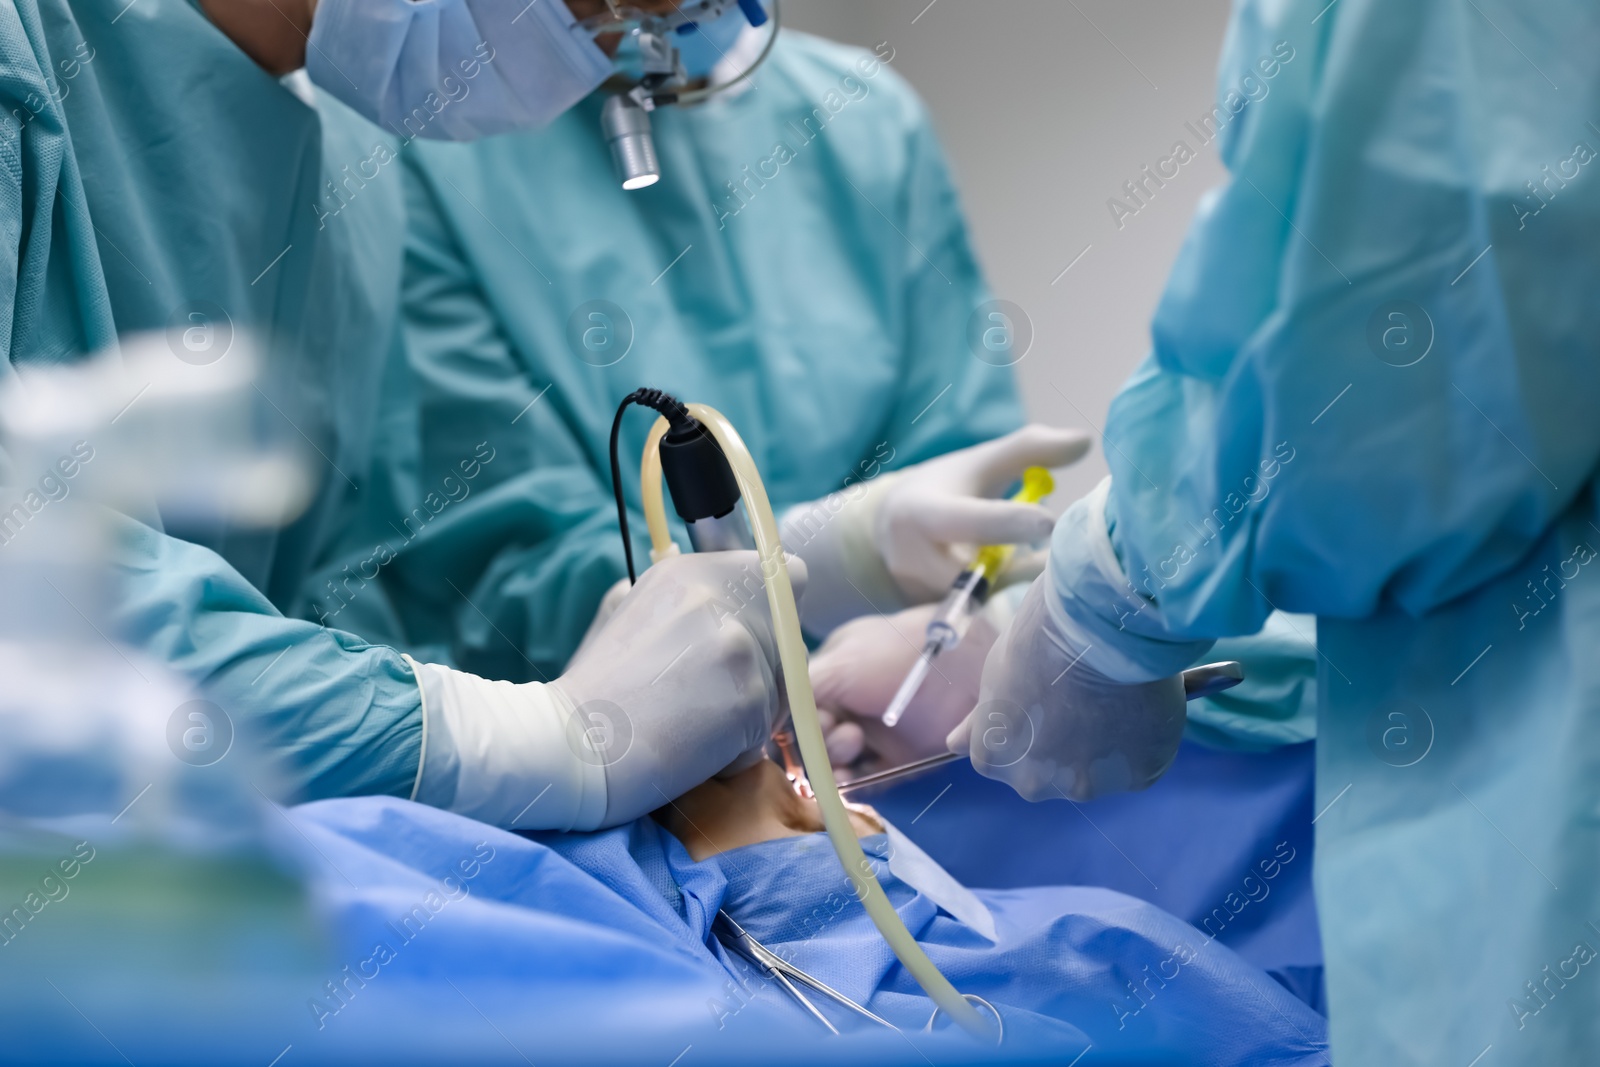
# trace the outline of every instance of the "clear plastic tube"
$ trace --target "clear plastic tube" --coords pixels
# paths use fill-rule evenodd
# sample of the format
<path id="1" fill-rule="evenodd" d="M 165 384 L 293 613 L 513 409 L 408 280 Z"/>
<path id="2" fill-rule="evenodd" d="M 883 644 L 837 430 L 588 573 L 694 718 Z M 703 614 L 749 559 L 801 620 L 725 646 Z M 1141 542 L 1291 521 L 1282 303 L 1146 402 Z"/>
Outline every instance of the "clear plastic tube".
<path id="1" fill-rule="evenodd" d="M 704 404 L 692 403 L 685 407 L 716 438 L 735 475 L 754 534 L 782 667 L 795 736 L 831 842 L 858 899 L 898 959 L 938 1007 L 972 1035 L 989 1040 L 995 1034 L 979 1012 L 957 991 L 913 938 L 879 884 L 855 834 L 832 771 L 809 678 L 806 649 L 776 521 L 757 468 L 738 432 L 722 414 Z M 658 457 L 652 465 L 649 444 L 641 472 L 648 479 L 642 495 L 652 539 L 652 557 L 669 551 Z M 649 439 L 653 445 L 666 430 L 666 419 L 659 419 Z"/>

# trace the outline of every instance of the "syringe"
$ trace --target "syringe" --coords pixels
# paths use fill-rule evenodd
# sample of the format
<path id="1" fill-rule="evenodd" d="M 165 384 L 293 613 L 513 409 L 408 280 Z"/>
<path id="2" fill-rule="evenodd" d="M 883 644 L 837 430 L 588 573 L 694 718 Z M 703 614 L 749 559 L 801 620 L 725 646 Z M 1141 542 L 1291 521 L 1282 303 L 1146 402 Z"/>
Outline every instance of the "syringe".
<path id="1" fill-rule="evenodd" d="M 927 625 L 924 645 L 918 658 L 903 681 L 882 717 L 885 727 L 895 726 L 924 682 L 937 656 L 957 646 L 965 635 L 973 617 L 983 606 L 1014 550 L 1013 545 L 990 545 L 980 549 L 969 566 L 960 573 Z M 1024 503 L 1038 503 L 1054 490 L 1053 478 L 1043 467 L 1031 467 L 1024 470 L 1021 488 L 1010 499 Z"/>

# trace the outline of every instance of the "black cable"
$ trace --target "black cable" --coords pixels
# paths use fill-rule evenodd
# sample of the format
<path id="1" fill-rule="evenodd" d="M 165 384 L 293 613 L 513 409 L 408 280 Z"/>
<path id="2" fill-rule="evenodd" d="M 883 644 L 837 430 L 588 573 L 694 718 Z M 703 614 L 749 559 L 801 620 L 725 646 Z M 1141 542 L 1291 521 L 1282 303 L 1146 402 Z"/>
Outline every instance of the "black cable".
<path id="1" fill-rule="evenodd" d="M 685 405 L 669 394 L 659 389 L 641 388 L 626 396 L 619 405 L 611 428 L 609 454 L 611 472 L 620 528 L 630 584 L 638 582 L 631 544 L 628 519 L 622 486 L 619 452 L 619 437 L 623 417 L 629 405 L 636 404 L 653 409 L 667 419 L 673 430 L 683 430 L 695 424 Z"/>
<path id="2" fill-rule="evenodd" d="M 623 417 L 630 403 L 634 400 L 635 394 L 631 394 L 619 404 L 611 429 L 609 453 L 611 473 L 630 586 L 637 581 L 627 514 L 622 487 L 619 454 L 619 435 Z"/>

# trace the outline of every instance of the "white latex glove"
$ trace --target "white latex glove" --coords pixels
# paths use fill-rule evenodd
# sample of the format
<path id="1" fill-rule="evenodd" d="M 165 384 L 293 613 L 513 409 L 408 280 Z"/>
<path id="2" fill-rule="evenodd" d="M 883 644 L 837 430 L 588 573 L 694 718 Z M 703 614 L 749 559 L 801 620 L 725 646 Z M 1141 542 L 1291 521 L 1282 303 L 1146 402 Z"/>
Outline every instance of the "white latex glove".
<path id="1" fill-rule="evenodd" d="M 759 588 L 760 563 L 755 552 L 696 553 L 665 559 L 648 570 L 555 682 L 518 684 L 490 680 L 441 666 L 413 663 L 424 700 L 424 754 L 413 799 L 507 828 L 585 830 L 617 825 L 644 815 L 722 771 L 745 766 L 761 754 L 780 711 L 778 658 L 764 591 L 741 599 L 728 589 Z M 789 572 L 798 596 L 804 591 L 805 565 L 793 559 Z"/>
<path id="2" fill-rule="evenodd" d="M 885 494 L 874 520 L 875 540 L 884 563 L 908 601 L 919 603 L 942 598 L 979 546 L 991 544 L 1033 545 L 1049 537 L 1055 519 L 1040 505 L 993 499 L 1021 478 L 1027 467 L 1059 468 L 1077 461 L 1089 451 L 1091 439 L 1086 432 L 1029 425 L 1000 438 L 933 459 L 906 469 Z"/>
<path id="3" fill-rule="evenodd" d="M 1119 683 L 1094 670 L 1085 655 L 1089 648 L 1050 604 L 1054 598 L 1048 573 L 1035 580 L 1010 626 L 993 646 L 985 662 L 976 708 L 948 737 L 949 751 L 967 752 L 979 773 L 1007 783 L 1028 800 L 1060 799 L 1085 800 L 1108 793 L 1147 788 L 1169 768 L 1182 738 L 1186 715 L 1186 698 L 1181 674 L 1138 684 Z"/>
<path id="4" fill-rule="evenodd" d="M 999 596 L 973 618 L 962 643 L 940 655 L 899 722 L 893 728 L 884 726 L 880 719 L 926 641 L 926 626 L 937 606 L 924 605 L 887 616 L 863 616 L 838 627 L 810 660 L 810 675 L 819 708 L 830 712 L 829 728 L 824 729 L 831 757 L 838 766 L 864 760 L 875 767 L 896 765 L 946 751 L 945 738 L 976 706 L 983 664 L 1009 613 Z"/>
<path id="5" fill-rule="evenodd" d="M 1054 531 L 1047 569 L 1026 593 L 1016 617 L 992 648 L 984 668 L 978 707 L 948 740 L 952 751 L 967 751 L 979 772 L 1006 782 L 1031 801 L 1063 796 L 1078 800 L 1121 790 L 1143 789 L 1165 772 L 1175 755 L 1185 726 L 1186 704 L 1182 671 L 1213 646 L 1210 639 L 1176 640 L 1143 614 L 1153 604 L 1126 579 L 1110 538 L 1105 509 L 1111 486 L 1109 478 L 1066 510 Z"/>
<path id="6" fill-rule="evenodd" d="M 584 636 L 574 653 L 574 657 L 580 654 L 589 646 L 596 635 L 604 628 L 632 588 L 632 583 L 624 576 L 608 588 L 587 628 Z"/>
<path id="7" fill-rule="evenodd" d="M 812 582 L 803 617 L 808 633 L 825 634 L 848 619 L 868 613 L 885 613 L 941 598 L 978 546 L 989 544 L 1035 544 L 1049 535 L 1054 519 L 1043 507 L 994 498 L 1016 482 L 1028 466 L 1058 468 L 1075 462 L 1088 452 L 1091 438 L 1085 432 L 1030 425 L 995 440 L 953 452 L 787 511 L 782 520 L 783 545 L 807 560 Z M 1019 557 L 1016 565 L 1025 570 L 1028 560 Z"/>

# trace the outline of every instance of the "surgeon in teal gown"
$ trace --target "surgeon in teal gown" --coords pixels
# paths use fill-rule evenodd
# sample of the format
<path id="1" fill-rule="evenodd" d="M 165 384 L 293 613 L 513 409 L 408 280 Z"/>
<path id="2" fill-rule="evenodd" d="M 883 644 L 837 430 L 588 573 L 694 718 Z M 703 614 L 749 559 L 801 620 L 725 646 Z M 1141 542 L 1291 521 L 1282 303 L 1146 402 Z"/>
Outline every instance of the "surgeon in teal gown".
<path id="1" fill-rule="evenodd" d="M 1043 590 L 1056 599 L 1044 643 L 1006 634 L 984 672 L 987 695 L 1014 700 L 1053 676 L 1049 655 L 1010 655 L 1087 632 L 1098 647 L 1084 661 L 1124 685 L 1166 677 L 1212 638 L 1253 631 L 1273 608 L 1316 613 L 1320 663 L 1315 871 L 1335 1063 L 1400 1064 L 1590 1063 L 1600 1045 L 1600 511 L 1597 499 L 1600 381 L 1600 65 L 1600 11 L 1586 3 L 1244 2 L 1236 8 L 1221 69 L 1220 95 L 1262 84 L 1261 60 L 1281 61 L 1269 91 L 1234 107 L 1219 147 L 1233 178 L 1203 203 L 1154 320 L 1154 352 L 1111 406 L 1110 489 L 1071 508 L 1057 529 Z M 1270 490 L 1236 511 L 1226 497 L 1271 470 Z M 1081 708 L 1054 706 L 1062 722 L 1086 721 Z M 1072 760 L 1064 746 L 1028 758 Z"/>
<path id="2" fill-rule="evenodd" d="M 467 144 L 413 142 L 403 159 L 411 230 L 405 266 L 407 372 L 388 380 L 375 488 L 344 549 L 308 588 L 300 613 L 490 677 L 548 677 L 569 658 L 607 589 L 625 573 L 608 469 L 607 434 L 619 399 L 649 385 L 721 409 L 741 432 L 778 511 L 1008 432 L 1023 422 L 1010 367 L 969 338 L 969 323 L 990 296 L 967 237 L 962 210 L 926 110 L 893 68 L 894 49 L 856 50 L 785 29 L 754 83 L 696 108 L 663 107 L 652 115 L 662 180 L 636 192 L 620 189 L 599 124 L 600 94 L 540 131 Z M 638 560 L 646 561 L 638 459 L 654 416 L 639 411 L 625 421 L 620 458 Z M 862 612 L 903 607 L 891 593 L 863 588 Z M 754 57 L 737 43 L 728 52 L 738 70 Z"/>
<path id="3" fill-rule="evenodd" d="M 401 451 L 386 435 L 406 400 L 382 392 L 399 337 L 405 207 L 398 158 L 402 134 L 381 132 L 330 101 L 293 89 L 247 58 L 247 48 L 266 34 L 288 48 L 248 48 L 278 72 L 305 39 L 259 4 L 236 22 L 231 6 L 175 0 L 31 0 L 0 12 L 0 89 L 7 160 L 0 229 L 11 244 L 6 373 L 26 380 L 28 367 L 70 362 L 100 350 L 114 366 L 121 337 L 165 330 L 174 360 L 204 363 L 189 347 L 204 337 L 216 346 L 215 361 L 259 354 L 258 417 L 318 460 L 310 503 L 281 531 L 227 524 L 173 528 L 151 500 L 114 519 L 111 617 L 87 619 L 106 638 L 118 638 L 195 686 L 221 713 L 272 756 L 283 795 L 310 797 L 376 792 L 407 796 L 504 826 L 571 829 L 631 820 L 764 744 L 778 709 L 778 681 L 766 598 L 749 596 L 728 622 L 711 602 L 738 578 L 748 577 L 755 558 L 727 552 L 661 562 L 620 606 L 605 638 L 629 655 L 598 651 L 521 685 L 407 658 L 394 648 L 367 643 L 392 635 L 312 611 L 313 619 L 293 618 L 354 514 L 366 514 L 384 496 L 373 447 Z M 574 493 L 549 454 L 502 453 L 497 464 L 489 406 L 463 412 L 476 425 L 458 441 L 422 418 L 422 451 L 439 491 L 417 496 L 421 521 L 445 530 L 467 521 L 467 544 L 445 545 L 444 557 L 473 566 L 475 542 L 544 532 L 597 529 L 610 509 L 604 493 Z M 567 729 L 595 698 L 624 710 L 633 758 L 594 759 Z M 514 494 L 494 484 L 536 459 L 538 494 L 482 517 L 481 504 Z M 1043 509 L 948 494 L 970 510 L 1018 512 L 1032 538 L 1048 527 Z M 422 568 L 457 612 L 478 590 L 447 567 Z M 909 414 L 883 431 L 895 431 L 888 448 L 916 452 L 926 446 Z M 391 559 L 360 559 L 340 577 L 345 596 Z M 981 388 L 954 374 L 943 391 L 963 397 Z M 939 234 L 915 235 L 935 256 Z"/>
<path id="4" fill-rule="evenodd" d="M 134 643 L 188 678 L 207 683 L 211 699 L 237 716 L 249 704 L 253 726 L 274 742 L 287 780 L 302 796 L 381 792 L 410 795 L 422 731 L 416 684 L 399 654 L 279 613 L 272 603 L 299 586 L 352 475 L 365 468 L 377 403 L 365 384 L 380 372 L 391 340 L 400 247 L 393 220 L 404 210 L 397 187 L 373 186 L 331 225 L 319 227 L 317 208 L 328 175 L 371 151 L 355 119 L 329 121 L 259 68 L 187 2 L 145 0 L 131 8 L 111 0 L 25 0 L 0 10 L 0 151 L 7 160 L 0 197 L 5 217 L 4 375 L 27 363 L 59 363 L 114 346 L 119 335 L 205 320 L 220 345 L 250 333 L 264 350 L 258 386 L 290 434 L 302 435 L 324 459 L 317 495 L 298 520 L 282 532 L 216 530 L 184 541 L 131 519 L 120 523 L 118 562 L 128 592 L 116 622 Z M 320 362 L 324 342 L 339 358 Z"/>
<path id="5" fill-rule="evenodd" d="M 730 553 L 667 563 L 619 609 L 618 623 L 636 620 L 627 663 L 601 656 L 549 683 L 515 686 L 408 660 L 398 650 L 280 612 L 294 603 L 368 484 L 384 367 L 397 353 L 405 210 L 393 138 L 333 102 L 280 82 L 245 54 L 265 37 L 288 48 L 253 48 L 257 56 L 303 53 L 304 39 L 288 20 L 229 20 L 226 33 L 186 0 L 27 0 L 0 9 L 0 232 L 8 242 L 3 374 L 26 385 L 30 369 L 103 354 L 111 367 L 127 367 L 116 349 L 131 334 L 166 335 L 171 360 L 230 369 L 252 349 L 260 369 L 252 385 L 261 430 L 300 442 L 316 462 L 313 497 L 285 529 L 261 530 L 222 520 L 173 529 L 156 500 L 117 503 L 131 513 L 108 517 L 113 579 L 105 607 L 71 605 L 105 640 L 116 638 L 205 695 L 213 722 L 227 721 L 270 757 L 279 794 L 299 798 L 387 792 L 501 824 L 566 829 L 632 820 L 763 742 L 778 703 L 765 600 L 724 626 L 703 604 L 754 559 Z M 636 758 L 598 762 L 562 739 L 575 707 L 598 697 L 628 701 Z M 690 623 L 690 649 L 640 654 L 651 634 L 681 636 Z M 680 658 L 694 686 L 655 686 L 652 680 Z M 92 509 L 105 500 L 80 498 L 51 513 Z M 149 679 L 128 656 L 130 685 Z M 5 478 L 32 481 L 28 470 L 5 470 Z M 130 380 L 129 406 L 142 391 Z"/>

